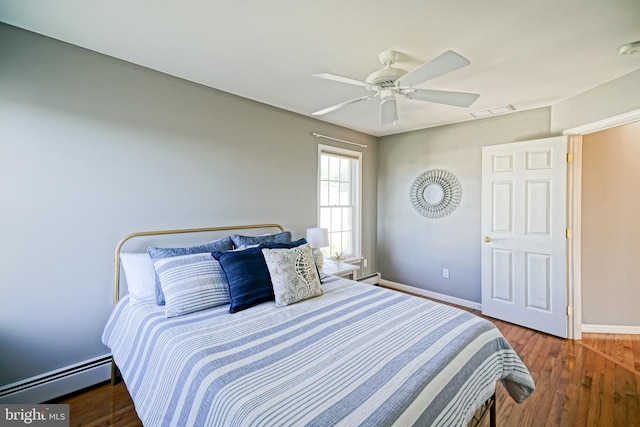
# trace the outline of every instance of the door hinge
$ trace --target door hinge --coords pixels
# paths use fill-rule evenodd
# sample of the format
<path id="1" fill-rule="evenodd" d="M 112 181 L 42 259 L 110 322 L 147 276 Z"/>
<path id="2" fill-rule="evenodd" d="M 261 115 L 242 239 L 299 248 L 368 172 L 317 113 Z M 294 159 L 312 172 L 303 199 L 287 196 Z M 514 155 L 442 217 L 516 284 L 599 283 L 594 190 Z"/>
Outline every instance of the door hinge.
<path id="1" fill-rule="evenodd" d="M 572 308 L 571 306 L 567 306 L 566 309 L 567 316 L 572 316 L 573 312 Z"/>
<path id="2" fill-rule="evenodd" d="M 566 161 L 567 163 L 571 163 L 573 160 L 573 154 L 571 153 L 567 153 L 566 157 Z"/>
<path id="3" fill-rule="evenodd" d="M 568 239 L 572 238 L 572 230 L 570 229 L 566 229 L 566 238 Z"/>

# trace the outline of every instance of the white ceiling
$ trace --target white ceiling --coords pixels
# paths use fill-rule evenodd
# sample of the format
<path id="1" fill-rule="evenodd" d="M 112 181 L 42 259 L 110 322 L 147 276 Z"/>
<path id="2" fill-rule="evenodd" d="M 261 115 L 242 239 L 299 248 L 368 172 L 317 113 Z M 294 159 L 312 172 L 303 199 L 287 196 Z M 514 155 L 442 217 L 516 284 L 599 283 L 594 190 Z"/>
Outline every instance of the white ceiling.
<path id="1" fill-rule="evenodd" d="M 547 106 L 639 69 L 640 54 L 622 56 L 617 53 L 620 46 L 640 39 L 640 0 L 399 0 L 272 0 L 189 0 L 185 1 L 133 0 L 90 1 L 86 0 L 1 0 L 0 21 L 149 68 L 307 116 L 313 111 L 368 94 L 364 88 L 313 78 L 312 74 L 326 72 L 362 80 L 379 67 L 378 53 L 389 48 L 403 53 L 397 66 L 410 70 L 447 50 L 454 50 L 471 61 L 470 66 L 424 83 L 417 87 L 480 93 L 480 97 L 469 109 L 405 99 L 398 99 L 399 119 L 396 125 L 380 126 L 378 99 L 352 104 L 319 119 L 378 136 L 473 119 L 470 112 L 510 104 L 521 110 Z"/>

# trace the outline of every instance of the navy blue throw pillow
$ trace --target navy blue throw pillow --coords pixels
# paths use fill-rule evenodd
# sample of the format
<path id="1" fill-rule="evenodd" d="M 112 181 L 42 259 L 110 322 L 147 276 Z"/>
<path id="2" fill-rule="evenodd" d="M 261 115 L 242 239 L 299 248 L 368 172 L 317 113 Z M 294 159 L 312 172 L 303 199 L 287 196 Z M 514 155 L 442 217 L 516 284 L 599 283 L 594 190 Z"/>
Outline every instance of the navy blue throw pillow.
<path id="1" fill-rule="evenodd" d="M 287 243 L 283 242 L 269 242 L 263 243 L 259 245 L 260 248 L 275 249 L 289 249 L 297 247 L 307 243 L 306 238 L 302 238 L 292 242 Z"/>
<path id="2" fill-rule="evenodd" d="M 245 246 L 253 246 L 258 245 L 263 243 L 272 242 L 284 243 L 291 242 L 291 231 L 286 231 L 281 233 L 257 236 L 246 236 L 235 234 L 231 236 L 233 243 L 235 248 L 239 248 Z"/>
<path id="3" fill-rule="evenodd" d="M 261 303 L 275 300 L 274 294 L 269 271 L 265 260 L 260 248 L 256 247 L 240 251 L 221 252 L 219 251 L 212 252 L 212 256 L 219 261 L 226 276 L 229 283 L 230 299 L 231 300 L 229 312 L 233 313 L 241 311 Z"/>

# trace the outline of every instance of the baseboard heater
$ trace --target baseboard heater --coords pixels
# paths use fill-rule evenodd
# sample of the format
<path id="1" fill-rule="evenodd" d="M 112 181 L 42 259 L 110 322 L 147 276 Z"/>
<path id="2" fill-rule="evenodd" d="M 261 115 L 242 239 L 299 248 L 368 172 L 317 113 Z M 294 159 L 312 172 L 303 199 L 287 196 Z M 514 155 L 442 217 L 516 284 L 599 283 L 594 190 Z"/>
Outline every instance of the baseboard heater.
<path id="1" fill-rule="evenodd" d="M 40 375 L 6 385 L 0 388 L 0 404 L 22 403 L 33 404 L 42 403 L 105 381 L 110 378 L 111 370 L 111 355 L 107 354 Z"/>
<path id="2" fill-rule="evenodd" d="M 356 280 L 359 282 L 367 283 L 368 284 L 377 285 L 380 283 L 381 277 L 380 273 L 377 272 L 375 273 L 359 277 Z"/>

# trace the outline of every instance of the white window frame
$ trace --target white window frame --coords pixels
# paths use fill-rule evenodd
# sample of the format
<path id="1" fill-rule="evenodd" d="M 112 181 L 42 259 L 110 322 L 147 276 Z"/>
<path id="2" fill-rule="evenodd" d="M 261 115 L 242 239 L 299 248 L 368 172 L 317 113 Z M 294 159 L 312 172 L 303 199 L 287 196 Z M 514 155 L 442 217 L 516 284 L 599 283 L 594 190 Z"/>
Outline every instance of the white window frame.
<path id="1" fill-rule="evenodd" d="M 352 181 L 351 192 L 353 205 L 352 222 L 352 241 L 353 253 L 344 254 L 347 260 L 361 258 L 362 238 L 362 152 L 326 145 L 318 144 L 317 194 L 317 221 L 318 227 L 324 227 L 321 223 L 321 208 L 323 207 L 321 199 L 321 158 L 323 154 L 334 155 L 342 157 L 347 157 L 354 160 L 355 162 L 352 172 Z M 330 248 L 323 248 L 322 251 L 325 258 L 334 255 L 329 253 Z"/>

